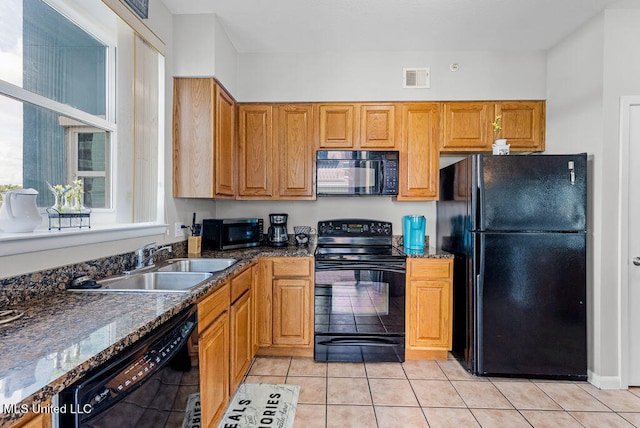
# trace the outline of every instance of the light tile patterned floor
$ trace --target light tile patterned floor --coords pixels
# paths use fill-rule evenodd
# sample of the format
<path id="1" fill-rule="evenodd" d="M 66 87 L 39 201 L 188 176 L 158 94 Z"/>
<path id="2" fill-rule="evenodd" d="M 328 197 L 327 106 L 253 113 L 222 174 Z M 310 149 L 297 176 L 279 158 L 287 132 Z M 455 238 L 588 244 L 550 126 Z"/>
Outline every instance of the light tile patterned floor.
<path id="1" fill-rule="evenodd" d="M 356 428 L 485 427 L 640 427 L 640 388 L 618 391 L 599 390 L 587 382 L 556 381 L 476 377 L 469 374 L 453 359 L 445 361 L 410 361 L 403 363 L 315 363 L 312 358 L 292 357 L 258 357 L 244 380 L 248 383 L 285 383 L 301 385 L 295 426 L 301 428 L 313 428 L 352 427 Z"/>

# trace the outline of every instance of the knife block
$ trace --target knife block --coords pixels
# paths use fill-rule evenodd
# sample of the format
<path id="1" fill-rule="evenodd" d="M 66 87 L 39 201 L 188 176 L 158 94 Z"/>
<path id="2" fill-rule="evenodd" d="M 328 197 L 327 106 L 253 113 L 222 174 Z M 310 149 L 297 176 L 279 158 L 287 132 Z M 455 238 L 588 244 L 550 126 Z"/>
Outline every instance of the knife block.
<path id="1" fill-rule="evenodd" d="M 191 255 L 200 255 L 201 251 L 201 243 L 202 239 L 201 236 L 190 236 L 188 239 L 188 254 Z"/>

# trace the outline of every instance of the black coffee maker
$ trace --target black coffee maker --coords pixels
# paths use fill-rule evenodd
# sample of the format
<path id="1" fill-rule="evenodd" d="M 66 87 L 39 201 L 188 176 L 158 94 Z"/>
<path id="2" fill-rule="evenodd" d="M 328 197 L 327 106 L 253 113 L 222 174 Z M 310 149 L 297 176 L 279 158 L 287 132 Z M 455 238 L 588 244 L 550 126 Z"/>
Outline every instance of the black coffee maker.
<path id="1" fill-rule="evenodd" d="M 267 239 L 270 246 L 276 247 L 280 247 L 287 246 L 289 240 L 287 230 L 287 224 L 288 214 L 280 213 L 269 214 L 269 216 L 271 225 L 269 226 Z"/>

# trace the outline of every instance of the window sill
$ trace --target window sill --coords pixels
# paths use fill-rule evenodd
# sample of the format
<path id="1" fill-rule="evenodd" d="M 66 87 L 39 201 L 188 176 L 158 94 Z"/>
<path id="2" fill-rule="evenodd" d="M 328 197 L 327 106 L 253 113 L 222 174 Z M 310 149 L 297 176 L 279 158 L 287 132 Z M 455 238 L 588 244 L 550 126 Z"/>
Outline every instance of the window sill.
<path id="1" fill-rule="evenodd" d="M 136 223 L 134 224 L 126 224 L 92 227 L 92 228 L 52 230 L 39 230 L 29 233 L 0 233 L 0 256 L 8 256 L 40 251 L 60 249 L 69 247 L 102 243 L 112 241 L 165 234 L 168 226 L 167 224 L 153 223 Z"/>

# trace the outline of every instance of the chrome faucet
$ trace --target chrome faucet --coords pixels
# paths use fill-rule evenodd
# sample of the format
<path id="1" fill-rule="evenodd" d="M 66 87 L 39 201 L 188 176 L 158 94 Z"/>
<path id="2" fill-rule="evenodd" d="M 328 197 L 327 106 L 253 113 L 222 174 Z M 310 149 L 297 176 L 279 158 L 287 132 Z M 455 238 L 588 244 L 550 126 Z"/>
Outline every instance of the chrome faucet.
<path id="1" fill-rule="evenodd" d="M 156 242 L 145 244 L 145 245 L 135 250 L 136 260 L 136 265 L 134 269 L 129 271 L 125 271 L 124 274 L 129 274 L 134 273 L 145 268 L 154 266 L 154 256 L 158 253 L 162 251 L 172 252 L 172 246 L 166 246 L 158 248 Z M 146 255 L 147 249 L 148 251 L 148 255 Z"/>
<path id="2" fill-rule="evenodd" d="M 150 243 L 146 244 L 145 245 L 135 250 L 136 260 L 136 264 L 135 269 L 139 269 L 145 266 L 145 262 L 146 258 L 145 256 L 147 249 L 151 252 L 154 248 L 158 248 L 155 242 Z"/>

